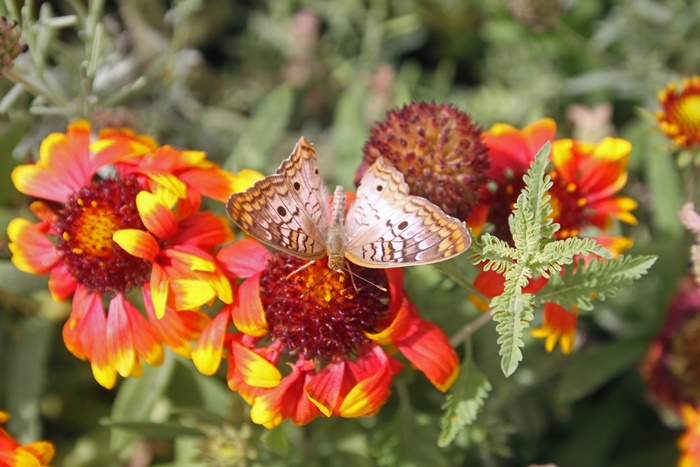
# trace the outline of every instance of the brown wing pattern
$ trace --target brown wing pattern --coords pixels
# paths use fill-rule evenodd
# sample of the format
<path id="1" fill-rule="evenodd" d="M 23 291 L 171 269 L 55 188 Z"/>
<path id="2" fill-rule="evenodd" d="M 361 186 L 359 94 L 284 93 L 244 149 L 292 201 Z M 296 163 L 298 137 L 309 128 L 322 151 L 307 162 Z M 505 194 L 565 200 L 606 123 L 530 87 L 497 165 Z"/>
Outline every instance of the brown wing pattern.
<path id="1" fill-rule="evenodd" d="M 266 244 L 298 257 L 313 260 L 326 256 L 326 238 L 328 229 L 327 196 L 324 187 L 318 174 L 315 150 L 302 136 L 290 155 L 279 167 L 276 173 L 256 182 L 253 186 L 242 192 L 231 194 L 227 204 L 227 211 L 236 224 L 247 234 Z"/>

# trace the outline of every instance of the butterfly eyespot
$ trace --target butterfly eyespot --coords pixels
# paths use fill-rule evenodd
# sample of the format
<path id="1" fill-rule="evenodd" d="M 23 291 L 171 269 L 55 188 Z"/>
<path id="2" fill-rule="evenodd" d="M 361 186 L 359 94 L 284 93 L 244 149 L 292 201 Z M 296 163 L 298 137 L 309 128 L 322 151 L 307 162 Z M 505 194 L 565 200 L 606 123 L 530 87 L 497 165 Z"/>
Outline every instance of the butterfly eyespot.
<path id="1" fill-rule="evenodd" d="M 277 209 L 277 213 L 278 212 L 280 216 L 284 217 L 287 215 L 287 211 L 286 210 L 283 206 L 279 206 Z"/>
<path id="2" fill-rule="evenodd" d="M 397 226 L 399 230 L 403 230 L 408 226 L 408 222 L 407 221 L 403 221 Z"/>
<path id="3" fill-rule="evenodd" d="M 300 183 L 298 182 L 294 182 L 293 186 L 296 191 L 299 191 L 301 187 Z"/>
<path id="4" fill-rule="evenodd" d="M 384 189 L 383 185 L 377 185 L 376 188 L 377 191 L 379 192 L 383 191 L 383 187 Z"/>

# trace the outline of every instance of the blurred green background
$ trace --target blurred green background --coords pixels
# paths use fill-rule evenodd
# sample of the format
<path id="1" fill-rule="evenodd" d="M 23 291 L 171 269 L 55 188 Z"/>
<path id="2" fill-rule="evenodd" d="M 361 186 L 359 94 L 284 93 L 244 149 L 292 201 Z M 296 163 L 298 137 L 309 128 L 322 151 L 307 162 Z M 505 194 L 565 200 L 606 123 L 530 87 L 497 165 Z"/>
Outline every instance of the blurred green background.
<path id="1" fill-rule="evenodd" d="M 18 90 L 9 79 L 0 79 L 0 292 L 0 406 L 14 415 L 8 429 L 24 442 L 41 438 L 57 443 L 57 466 L 145 465 L 196 465 L 192 458 L 219 442 L 258 465 L 465 465 L 512 466 L 552 463 L 562 466 L 664 466 L 676 463 L 679 423 L 650 405 L 637 365 L 663 320 L 666 304 L 687 272 L 689 240 L 676 215 L 684 199 L 685 172 L 676 168 L 672 145 L 655 126 L 656 95 L 668 82 L 700 70 L 700 4 L 692 0 L 377 0 L 163 1 L 159 0 L 7 2 L 0 6 L 1 14 L 18 20 L 30 52 L 17 67 L 46 84 L 47 94 L 39 97 Z M 172 146 L 202 150 L 230 171 L 251 168 L 270 174 L 302 134 L 315 144 L 324 180 L 350 187 L 370 127 L 390 109 L 415 99 L 449 103 L 470 114 L 485 129 L 500 121 L 521 127 L 543 116 L 557 120 L 559 136 L 596 141 L 607 134 L 625 138 L 634 144 L 625 194 L 639 200 L 638 225 L 614 232 L 635 238 L 632 254 L 654 254 L 660 257 L 649 275 L 579 319 L 579 344 L 570 356 L 545 353 L 541 340 L 529 340 L 524 362 L 510 379 L 501 375 L 494 326 L 486 325 L 471 340 L 472 358 L 494 387 L 476 421 L 448 447 L 437 447 L 443 398 L 419 373 L 403 372 L 388 403 L 375 418 L 317 420 L 302 428 L 286 424 L 272 432 L 252 424 L 241 399 L 227 389 L 224 379 L 200 376 L 189 362 L 170 356 L 162 367 L 145 369 L 143 378 L 123 381 L 116 391 L 103 390 L 92 378 L 89 365 L 74 358 L 64 347 L 60 332 L 71 305 L 52 302 L 44 278 L 19 273 L 11 263 L 5 228 L 12 217 L 29 216 L 28 203 L 10 183 L 11 167 L 36 156 L 39 143 L 51 131 L 64 131 L 69 120 L 86 116 L 98 125 L 126 125 Z M 407 271 L 407 289 L 423 316 L 437 323 L 451 336 L 477 315 L 465 293 L 425 266 Z M 211 203 L 208 207 L 221 214 L 224 206 Z"/>

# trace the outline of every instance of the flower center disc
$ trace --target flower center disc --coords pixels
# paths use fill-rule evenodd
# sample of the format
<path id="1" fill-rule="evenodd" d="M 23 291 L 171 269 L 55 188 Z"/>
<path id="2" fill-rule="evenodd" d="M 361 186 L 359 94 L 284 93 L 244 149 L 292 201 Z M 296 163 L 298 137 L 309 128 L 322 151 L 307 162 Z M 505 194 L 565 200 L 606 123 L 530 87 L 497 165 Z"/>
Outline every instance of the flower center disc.
<path id="1" fill-rule="evenodd" d="M 349 273 L 342 274 L 331 271 L 327 266 L 327 257 L 299 270 L 307 262 L 286 254 L 276 253 L 268 262 L 261 278 L 260 294 L 271 336 L 283 342 L 292 354 L 303 353 L 306 358 L 329 362 L 334 359 L 351 356 L 360 344 L 367 342 L 366 332 L 377 332 L 379 324 L 388 312 L 390 293 L 379 288 L 388 289 L 387 275 L 381 270 L 363 268 L 348 264 L 353 274 L 360 276 L 373 284 L 357 277 L 351 278 Z"/>
<path id="2" fill-rule="evenodd" d="M 56 247 L 58 252 L 74 279 L 92 291 L 109 292 L 113 293 L 124 292 L 147 281 L 150 273 L 150 265 L 148 261 L 129 254 L 113 241 L 112 236 L 118 230 L 128 228 L 146 230 L 140 218 L 135 202 L 136 196 L 140 190 L 135 178 L 128 177 L 122 180 L 115 179 L 97 180 L 73 193 L 62 207 L 57 225 L 60 234 Z"/>

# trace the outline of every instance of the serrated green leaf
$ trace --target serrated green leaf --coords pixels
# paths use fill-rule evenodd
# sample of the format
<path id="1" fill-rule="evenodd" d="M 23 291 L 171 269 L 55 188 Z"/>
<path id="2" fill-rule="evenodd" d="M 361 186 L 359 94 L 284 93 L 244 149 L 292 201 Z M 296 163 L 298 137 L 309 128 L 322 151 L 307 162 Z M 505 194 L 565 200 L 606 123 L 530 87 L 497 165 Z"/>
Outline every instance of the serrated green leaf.
<path id="1" fill-rule="evenodd" d="M 484 271 L 493 270 L 499 273 L 503 273 L 507 268 L 511 264 L 518 258 L 518 251 L 514 248 L 510 247 L 507 243 L 490 234 L 486 233 L 481 236 L 479 244 L 470 255 L 473 259 L 475 264 L 482 262 L 486 263 L 483 267 Z"/>
<path id="2" fill-rule="evenodd" d="M 547 277 L 554 272 L 559 272 L 564 265 L 572 263 L 576 255 L 585 255 L 595 254 L 607 258 L 612 258 L 612 254 L 593 239 L 573 237 L 563 240 L 551 242 L 545 245 L 542 251 L 536 253 L 531 260 L 530 265 L 536 274 Z"/>
<path id="3" fill-rule="evenodd" d="M 493 320 L 497 323 L 496 330 L 500 336 L 497 342 L 501 345 L 499 352 L 501 356 L 501 367 L 505 376 L 510 376 L 516 369 L 523 357 L 521 349 L 524 345 L 523 336 L 525 329 L 529 328 L 529 322 L 533 320 L 534 294 L 523 294 L 522 289 L 528 282 L 531 276 L 528 269 L 516 264 L 505 273 L 504 293 L 492 299 L 491 303 Z"/>
<path id="4" fill-rule="evenodd" d="M 549 302 L 557 303 L 568 309 L 575 306 L 588 311 L 593 308 L 591 295 L 595 293 L 596 299 L 605 300 L 606 296 L 613 295 L 622 288 L 626 287 L 646 273 L 656 260 L 657 256 L 644 256 L 634 257 L 621 255 L 613 260 L 602 260 L 594 259 L 585 267 L 582 261 L 574 273 L 574 268 L 568 268 L 558 280 L 549 282 L 538 294 L 538 303 Z"/>
<path id="5" fill-rule="evenodd" d="M 269 94 L 260 104 L 255 111 L 237 143 L 225 167 L 232 168 L 233 163 L 237 167 L 244 167 L 263 171 L 268 169 L 266 162 L 279 141 L 290 119 L 294 103 L 294 92 L 289 84 L 283 83 L 273 90 Z"/>
<path id="6" fill-rule="evenodd" d="M 538 152 L 524 177 L 525 187 L 518 197 L 514 207 L 513 215 L 508 219 L 515 246 L 520 252 L 528 252 L 532 249 L 537 247 L 541 239 L 550 237 L 556 230 L 552 223 L 551 214 L 552 210 L 547 192 L 552 185 L 550 177 L 545 175 L 548 162 L 548 156 L 552 145 L 547 141 Z"/>
<path id="7" fill-rule="evenodd" d="M 475 421 L 479 411 L 483 406 L 485 400 L 492 388 L 488 380 L 471 359 L 467 359 L 461 366 L 459 376 L 450 390 L 442 407 L 444 411 L 441 421 L 442 430 L 437 444 L 441 447 L 446 447 L 450 445 L 461 430 Z"/>

